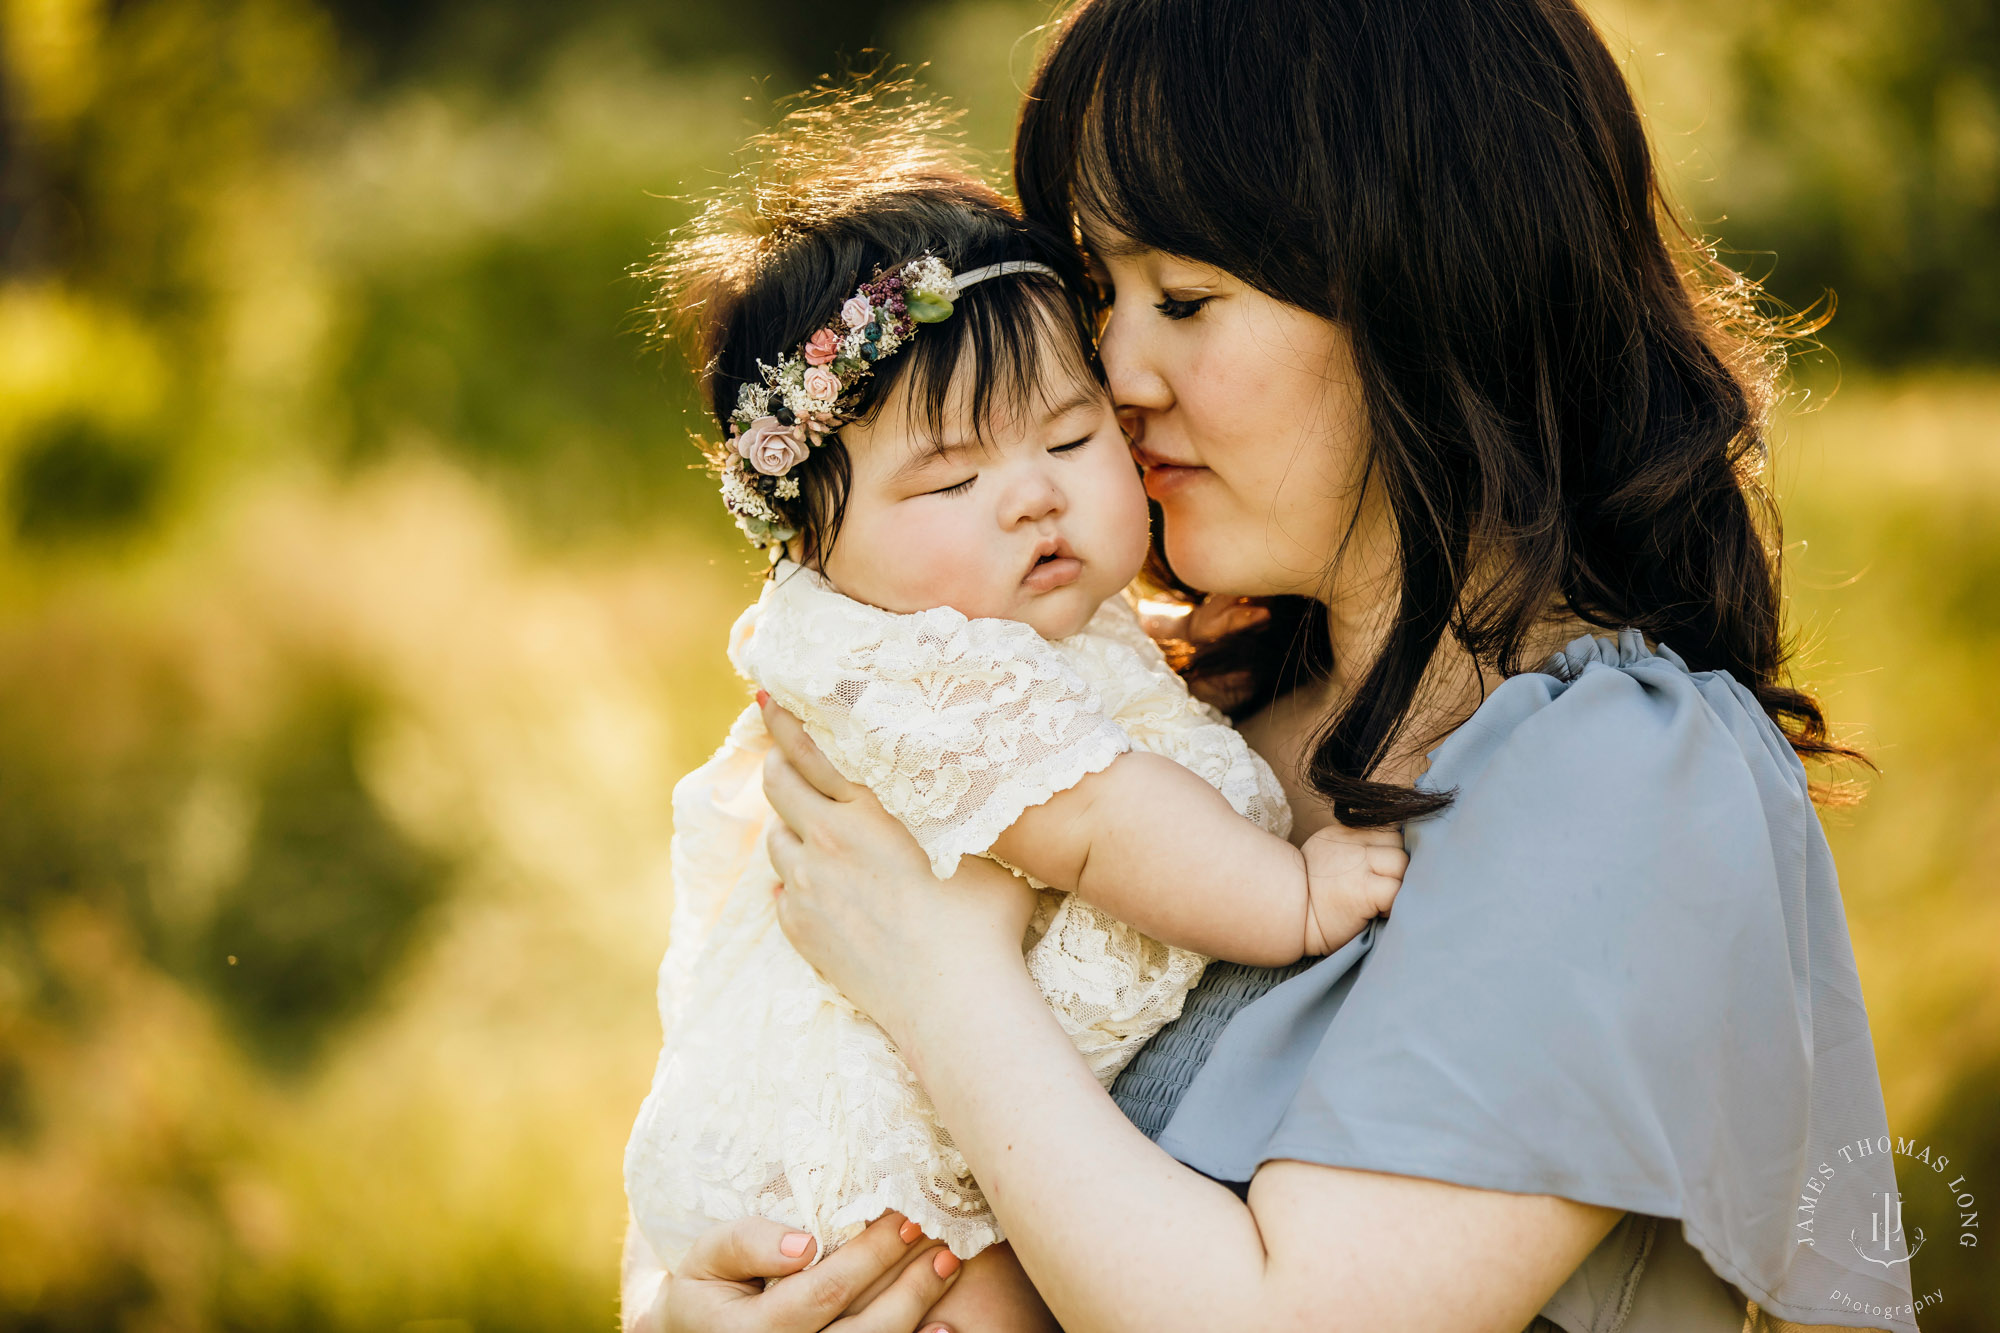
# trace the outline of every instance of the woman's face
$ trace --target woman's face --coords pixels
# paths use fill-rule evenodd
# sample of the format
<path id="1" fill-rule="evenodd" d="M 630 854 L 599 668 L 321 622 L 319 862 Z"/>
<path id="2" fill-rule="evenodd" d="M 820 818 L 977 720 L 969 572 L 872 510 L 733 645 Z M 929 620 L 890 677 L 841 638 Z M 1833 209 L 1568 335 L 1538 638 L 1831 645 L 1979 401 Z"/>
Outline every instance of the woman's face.
<path id="1" fill-rule="evenodd" d="M 1112 301 L 1101 345 L 1110 387 L 1151 495 L 1163 508 L 1165 553 L 1178 576 L 1211 593 L 1248 596 L 1295 594 L 1328 598 L 1327 573 L 1356 515 L 1363 479 L 1364 416 L 1349 341 L 1338 324 L 1279 301 L 1226 272 L 1138 245 L 1122 235 L 1086 226 L 1093 269 Z M 1355 541 L 1369 545 L 1378 524 L 1372 511 L 1354 531 Z"/>

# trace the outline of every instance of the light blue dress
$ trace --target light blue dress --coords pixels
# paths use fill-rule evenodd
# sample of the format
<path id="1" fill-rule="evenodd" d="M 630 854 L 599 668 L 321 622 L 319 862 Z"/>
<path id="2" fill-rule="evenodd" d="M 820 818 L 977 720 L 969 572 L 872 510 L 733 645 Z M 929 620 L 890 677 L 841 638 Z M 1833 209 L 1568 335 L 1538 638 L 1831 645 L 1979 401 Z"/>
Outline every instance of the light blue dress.
<path id="1" fill-rule="evenodd" d="M 1689 672 L 1680 658 L 1627 630 L 1618 639 L 1580 638 L 1542 672 L 1507 679 L 1435 753 L 1420 786 L 1457 792 L 1451 807 L 1406 828 L 1410 865 L 1392 914 L 1329 957 L 1274 971 L 1214 964 L 1182 1016 L 1135 1061 L 1113 1090 L 1125 1112 L 1179 1160 L 1223 1182 L 1246 1183 L 1263 1161 L 1291 1159 L 1429 1178 L 1485 1189 L 1562 1196 L 1629 1214 L 1544 1309 L 1535 1327 L 1585 1333 L 1740 1333 L 1747 1298 L 1770 1315 L 1804 1324 L 1915 1330 L 1907 1265 L 1862 1256 L 1878 1194 L 1896 1189 L 1888 1155 L 1839 1151 L 1887 1134 L 1877 1069 L 1832 862 L 1798 760 L 1751 694 L 1724 672 Z"/>

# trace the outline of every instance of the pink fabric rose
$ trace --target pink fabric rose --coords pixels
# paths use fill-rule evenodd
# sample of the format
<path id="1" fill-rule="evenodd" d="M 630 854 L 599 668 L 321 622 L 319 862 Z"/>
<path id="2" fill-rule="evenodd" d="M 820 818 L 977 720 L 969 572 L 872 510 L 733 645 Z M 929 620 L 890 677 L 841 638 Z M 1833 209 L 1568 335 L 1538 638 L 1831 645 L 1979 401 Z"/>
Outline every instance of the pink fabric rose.
<path id="1" fill-rule="evenodd" d="M 858 295 L 848 299 L 843 305 L 840 312 L 841 318 L 849 329 L 858 330 L 866 326 L 872 318 L 871 304 L 864 298 Z"/>
<path id="2" fill-rule="evenodd" d="M 823 328 L 812 335 L 805 345 L 804 358 L 811 366 L 823 366 L 834 360 L 838 350 L 840 341 L 839 335 L 833 329 Z"/>
<path id="3" fill-rule="evenodd" d="M 797 427 L 782 425 L 774 415 L 757 418 L 748 431 L 739 435 L 734 442 L 739 453 L 760 473 L 771 476 L 782 476 L 808 456 L 809 446 L 801 437 L 805 433 Z"/>
<path id="4" fill-rule="evenodd" d="M 837 375 L 822 366 L 811 366 L 803 373 L 802 382 L 805 392 L 813 399 L 823 402 L 832 402 L 840 391 L 841 383 Z"/>

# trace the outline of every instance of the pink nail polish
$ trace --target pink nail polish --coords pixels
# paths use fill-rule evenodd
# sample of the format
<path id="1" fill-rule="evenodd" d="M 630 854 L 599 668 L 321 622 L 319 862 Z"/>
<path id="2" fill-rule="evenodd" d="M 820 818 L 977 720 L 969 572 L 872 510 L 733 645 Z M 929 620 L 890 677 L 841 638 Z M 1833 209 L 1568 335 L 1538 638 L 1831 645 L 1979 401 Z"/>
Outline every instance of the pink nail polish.
<path id="1" fill-rule="evenodd" d="M 899 1230 L 899 1236 L 903 1243 L 910 1244 L 922 1234 L 921 1227 L 913 1221 L 905 1221 Z"/>
<path id="2" fill-rule="evenodd" d="M 948 1249 L 940 1249 L 933 1260 L 933 1268 L 939 1278 L 949 1278 L 961 1267 L 961 1261 Z"/>
<path id="3" fill-rule="evenodd" d="M 797 1258 L 804 1254 L 811 1242 L 811 1236 L 805 1233 L 790 1233 L 780 1240 L 780 1250 L 787 1258 Z"/>

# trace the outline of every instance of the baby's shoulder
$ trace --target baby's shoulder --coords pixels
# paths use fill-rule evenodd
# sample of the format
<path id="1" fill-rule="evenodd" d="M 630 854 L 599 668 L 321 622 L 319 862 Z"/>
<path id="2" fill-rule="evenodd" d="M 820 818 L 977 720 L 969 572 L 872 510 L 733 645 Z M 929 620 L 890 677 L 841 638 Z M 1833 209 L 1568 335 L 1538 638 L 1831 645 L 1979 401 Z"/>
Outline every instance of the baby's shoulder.
<path id="1" fill-rule="evenodd" d="M 1282 837 L 1290 830 L 1291 817 L 1281 785 L 1270 768 L 1218 710 L 1193 696 L 1183 679 L 1173 671 L 1160 647 L 1144 630 L 1132 605 L 1123 596 L 1107 600 L 1082 632 L 1058 643 L 1079 675 L 1089 681 L 1107 715 L 1123 730 L 1133 747 L 1172 759 L 1214 785 L 1233 806 L 1257 825 Z"/>
<path id="2" fill-rule="evenodd" d="M 1191 694 L 1182 678 L 1172 669 L 1159 645 L 1144 630 L 1131 603 L 1122 595 L 1106 600 L 1081 632 L 1055 643 L 1065 660 L 1099 692 L 1108 711 L 1132 728 L 1178 730 L 1206 727 L 1231 728 L 1221 713 Z"/>
<path id="3" fill-rule="evenodd" d="M 1140 621 L 1135 605 L 1125 592 L 1108 599 L 1099 606 L 1078 637 L 1086 637 L 1099 643 L 1116 644 L 1129 650 L 1150 668 L 1156 664 L 1161 669 L 1170 669 L 1158 644 L 1146 631 Z"/>

